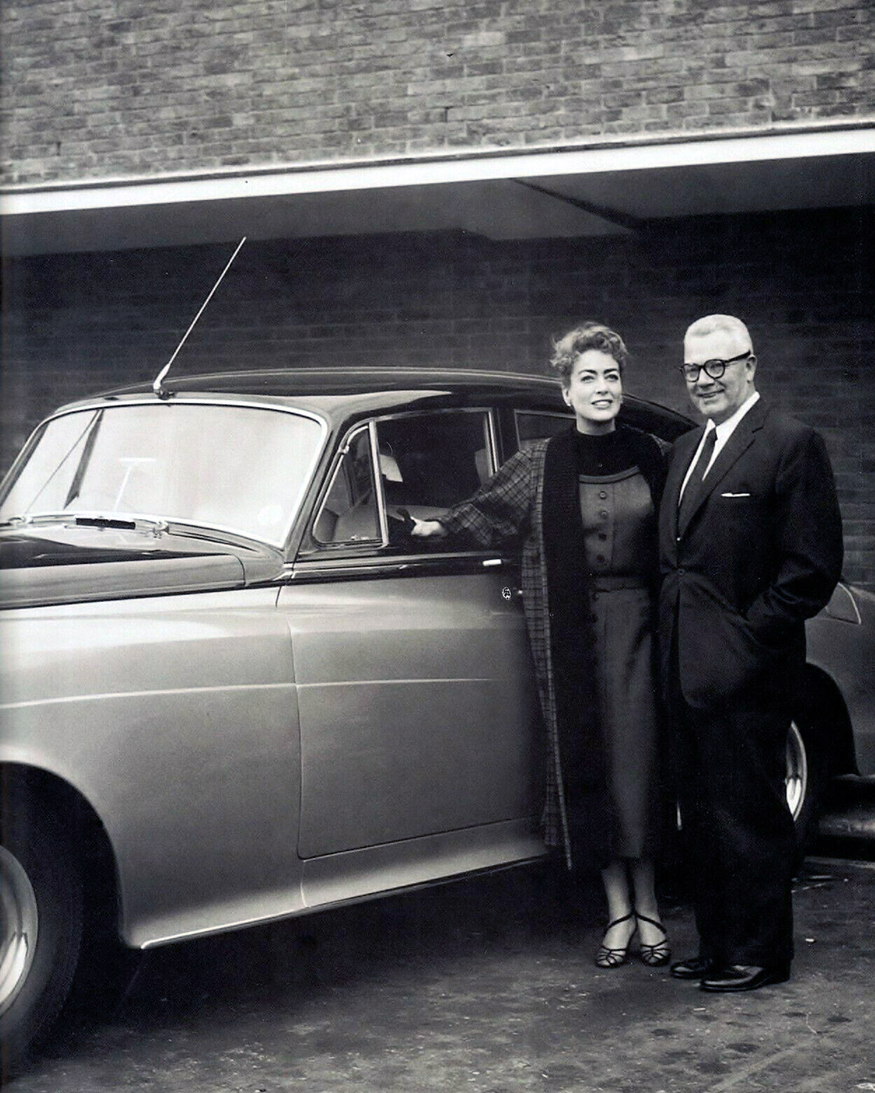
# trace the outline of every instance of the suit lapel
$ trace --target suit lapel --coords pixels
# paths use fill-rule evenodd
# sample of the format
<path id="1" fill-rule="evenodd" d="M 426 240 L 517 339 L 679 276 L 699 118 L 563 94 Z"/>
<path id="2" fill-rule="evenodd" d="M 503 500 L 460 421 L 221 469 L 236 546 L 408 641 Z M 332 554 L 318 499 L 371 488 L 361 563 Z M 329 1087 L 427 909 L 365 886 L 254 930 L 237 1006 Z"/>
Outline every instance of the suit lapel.
<path id="1" fill-rule="evenodd" d="M 678 527 L 678 532 L 682 536 L 702 506 L 707 501 L 726 474 L 753 442 L 758 431 L 762 428 L 767 411 L 761 396 L 751 409 L 747 412 L 715 459 L 703 482 L 703 487 L 695 504 L 689 513 L 685 524 Z"/>

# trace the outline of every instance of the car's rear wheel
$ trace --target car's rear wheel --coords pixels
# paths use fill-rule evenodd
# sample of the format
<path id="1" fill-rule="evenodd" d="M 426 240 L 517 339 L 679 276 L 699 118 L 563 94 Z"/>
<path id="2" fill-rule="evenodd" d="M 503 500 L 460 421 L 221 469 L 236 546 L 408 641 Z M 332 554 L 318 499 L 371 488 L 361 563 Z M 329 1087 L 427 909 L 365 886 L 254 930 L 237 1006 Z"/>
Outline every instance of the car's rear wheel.
<path id="1" fill-rule="evenodd" d="M 800 863 L 816 832 L 821 811 L 828 777 L 828 764 L 817 728 L 817 723 L 811 716 L 798 714 L 792 720 L 787 739 L 785 785 L 788 805 L 792 814 L 796 831 L 797 859 Z"/>
<path id="2" fill-rule="evenodd" d="M 80 952 L 83 920 L 82 884 L 74 846 L 52 808 L 42 801 L 37 808 L 34 801 L 12 791 L 4 802 L 0 846 L 0 1031 L 3 1076 L 12 1071 L 28 1049 L 36 1045 L 49 1030 L 70 991 Z"/>

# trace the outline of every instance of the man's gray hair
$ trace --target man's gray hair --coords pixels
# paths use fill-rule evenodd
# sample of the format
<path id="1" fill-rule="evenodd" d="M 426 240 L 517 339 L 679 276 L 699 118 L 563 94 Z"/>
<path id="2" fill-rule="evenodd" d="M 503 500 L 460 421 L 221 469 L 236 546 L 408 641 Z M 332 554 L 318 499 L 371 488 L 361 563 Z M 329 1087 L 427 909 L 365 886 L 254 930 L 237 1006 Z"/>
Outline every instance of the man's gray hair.
<path id="1" fill-rule="evenodd" d="M 724 331 L 735 335 L 744 342 L 752 347 L 752 341 L 747 327 L 741 320 L 733 316 L 720 314 L 713 314 L 701 318 L 692 323 L 686 331 L 685 338 L 706 336 L 717 331 Z"/>

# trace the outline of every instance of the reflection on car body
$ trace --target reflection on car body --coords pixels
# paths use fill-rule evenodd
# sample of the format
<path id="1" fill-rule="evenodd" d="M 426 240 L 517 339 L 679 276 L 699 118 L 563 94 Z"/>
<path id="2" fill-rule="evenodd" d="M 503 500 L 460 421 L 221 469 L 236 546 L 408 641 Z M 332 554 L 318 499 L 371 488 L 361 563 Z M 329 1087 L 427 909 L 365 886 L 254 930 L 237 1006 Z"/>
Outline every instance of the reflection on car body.
<path id="1" fill-rule="evenodd" d="M 85 947 L 82 884 L 113 889 L 105 908 L 125 945 L 143 948 L 539 858 L 539 723 L 513 554 L 463 548 L 449 541 L 415 544 L 406 531 L 410 518 L 433 515 L 474 492 L 518 447 L 570 424 L 556 381 L 498 373 L 396 370 L 252 372 L 169 380 L 158 398 L 149 386 L 131 387 L 63 408 L 36 431 L 5 480 L 0 495 L 2 702 L 3 845 L 0 849 L 5 934 L 0 962 L 0 1036 L 14 1055 L 42 1034 L 57 1014 Z M 816 813 L 816 789 L 833 769 L 875 770 L 871 685 L 857 668 L 872 660 L 873 597 L 841 586 L 828 610 L 812 623 L 810 684 L 790 739 L 788 792 L 804 827 Z M 624 419 L 671 440 L 690 427 L 686 417 L 628 396 Z"/>

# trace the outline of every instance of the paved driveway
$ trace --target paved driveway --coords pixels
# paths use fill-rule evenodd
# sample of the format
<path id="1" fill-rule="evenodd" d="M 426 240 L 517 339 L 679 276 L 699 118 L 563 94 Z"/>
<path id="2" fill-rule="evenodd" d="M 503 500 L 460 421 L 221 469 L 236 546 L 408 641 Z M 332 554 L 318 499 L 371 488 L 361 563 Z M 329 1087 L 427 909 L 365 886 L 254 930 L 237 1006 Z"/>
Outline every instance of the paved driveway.
<path id="1" fill-rule="evenodd" d="M 592 963 L 603 915 L 595 884 L 575 905 L 557 898 L 538 871 L 518 871 L 152 952 L 144 960 L 127 994 L 110 1014 L 86 1020 L 75 1036 L 57 1039 L 49 1053 L 9 1087 L 16 1093 L 117 1093 L 123 1089 L 175 1093 L 269 1093 L 298 1089 L 313 1093 L 573 1091 L 577 1093 L 860 1093 L 875 1089 L 875 865 L 813 861 L 796 894 L 798 957 L 792 982 L 744 996 L 711 996 L 636 962 L 614 971 L 600 971 Z M 685 956 L 695 944 L 690 912 L 680 898 L 664 907 L 675 952 Z"/>

